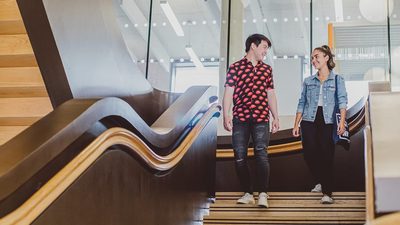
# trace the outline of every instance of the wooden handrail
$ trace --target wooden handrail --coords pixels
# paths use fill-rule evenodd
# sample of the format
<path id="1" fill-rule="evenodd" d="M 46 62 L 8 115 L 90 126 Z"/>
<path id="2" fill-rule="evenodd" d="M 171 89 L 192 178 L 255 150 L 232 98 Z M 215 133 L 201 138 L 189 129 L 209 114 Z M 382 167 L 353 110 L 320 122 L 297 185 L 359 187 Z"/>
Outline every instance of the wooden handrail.
<path id="1" fill-rule="evenodd" d="M 364 130 L 364 144 L 365 152 L 364 150 L 365 158 L 365 175 L 366 181 L 365 179 L 366 197 L 366 221 L 369 222 L 375 219 L 375 201 L 374 184 L 373 165 L 372 144 L 371 129 L 369 125 L 367 125 Z"/>
<path id="2" fill-rule="evenodd" d="M 213 104 L 193 128 L 185 138 L 172 153 L 166 156 L 161 156 L 152 151 L 138 136 L 128 130 L 121 128 L 112 128 L 107 130 L 99 136 L 76 157 L 70 162 L 24 203 L 17 209 L 0 219 L 0 225 L 30 224 L 75 181 L 83 174 L 85 170 L 95 162 L 110 146 L 117 145 L 122 145 L 127 147 L 135 153 L 150 167 L 157 170 L 164 171 L 168 170 L 175 166 L 182 158 L 196 139 L 203 129 L 216 113 L 221 112 L 221 106 L 217 104 Z"/>

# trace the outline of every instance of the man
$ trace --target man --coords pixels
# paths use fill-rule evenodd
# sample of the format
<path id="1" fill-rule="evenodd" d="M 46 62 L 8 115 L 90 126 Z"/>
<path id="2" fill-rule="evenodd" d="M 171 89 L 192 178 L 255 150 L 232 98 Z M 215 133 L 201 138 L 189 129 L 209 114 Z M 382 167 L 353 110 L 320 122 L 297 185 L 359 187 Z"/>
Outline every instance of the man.
<path id="1" fill-rule="evenodd" d="M 253 187 L 247 163 L 248 144 L 250 136 L 252 137 L 256 162 L 256 173 L 255 189 L 259 192 L 258 203 L 260 207 L 268 207 L 267 194 L 269 179 L 269 167 L 268 156 L 266 151 L 269 141 L 269 115 L 271 111 L 273 119 L 272 124 L 272 133 L 279 131 L 279 123 L 277 107 L 277 101 L 275 93 L 271 67 L 262 61 L 266 55 L 268 50 L 271 46 L 270 40 L 262 34 L 253 34 L 247 38 L 245 45 L 246 54 L 244 58 L 232 64 L 229 68 L 227 74 L 223 102 L 223 112 L 224 128 L 228 131 L 232 131 L 232 142 L 235 158 L 235 166 L 243 190 L 245 194 L 236 202 L 240 204 L 254 204 Z M 233 115 L 229 114 L 233 102 Z"/>

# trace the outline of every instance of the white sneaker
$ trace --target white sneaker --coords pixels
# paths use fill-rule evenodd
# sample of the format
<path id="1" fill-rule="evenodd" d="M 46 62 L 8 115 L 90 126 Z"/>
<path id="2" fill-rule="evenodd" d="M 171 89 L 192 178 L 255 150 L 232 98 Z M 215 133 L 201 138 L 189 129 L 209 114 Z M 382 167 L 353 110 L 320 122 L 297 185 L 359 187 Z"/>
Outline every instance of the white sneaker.
<path id="1" fill-rule="evenodd" d="M 321 193 L 322 192 L 322 188 L 321 184 L 318 184 L 310 191 L 316 193 Z"/>
<path id="2" fill-rule="evenodd" d="M 267 202 L 268 196 L 265 192 L 261 192 L 258 197 L 258 206 L 266 208 L 270 207 L 268 205 L 268 200 Z"/>
<path id="3" fill-rule="evenodd" d="M 324 195 L 321 200 L 321 203 L 324 204 L 333 204 L 333 199 L 327 195 Z"/>
<path id="4" fill-rule="evenodd" d="M 240 204 L 255 204 L 255 201 L 253 195 L 249 193 L 245 193 L 242 197 L 237 200 L 237 203 Z"/>

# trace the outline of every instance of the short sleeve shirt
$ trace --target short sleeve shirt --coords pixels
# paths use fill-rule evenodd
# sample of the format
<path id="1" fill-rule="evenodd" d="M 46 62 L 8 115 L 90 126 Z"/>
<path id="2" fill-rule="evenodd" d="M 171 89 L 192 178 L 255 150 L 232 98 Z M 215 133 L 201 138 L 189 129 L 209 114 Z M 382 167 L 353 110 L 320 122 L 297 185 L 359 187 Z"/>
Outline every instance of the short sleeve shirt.
<path id="1" fill-rule="evenodd" d="M 260 61 L 255 67 L 245 56 L 244 58 L 234 63 L 229 67 L 226 78 L 225 86 L 234 87 L 233 100 L 233 117 L 242 121 L 269 122 L 269 108 L 267 94 L 268 90 L 274 89 L 272 70 L 272 67 Z"/>

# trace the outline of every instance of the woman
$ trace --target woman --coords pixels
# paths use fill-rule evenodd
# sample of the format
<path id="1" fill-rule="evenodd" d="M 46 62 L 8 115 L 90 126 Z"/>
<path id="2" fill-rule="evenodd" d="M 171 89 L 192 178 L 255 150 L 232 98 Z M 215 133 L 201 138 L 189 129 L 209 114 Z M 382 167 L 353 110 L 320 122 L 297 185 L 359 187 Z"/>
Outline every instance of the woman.
<path id="1" fill-rule="evenodd" d="M 322 204 L 332 204 L 333 175 L 334 145 L 332 137 L 334 119 L 333 115 L 335 106 L 335 90 L 337 89 L 337 98 L 341 116 L 340 124 L 336 132 L 339 134 L 343 134 L 345 130 L 345 123 L 347 103 L 347 94 L 343 77 L 337 75 L 332 71 L 335 66 L 333 59 L 333 54 L 328 46 L 324 45 L 314 49 L 312 53 L 312 64 L 318 72 L 314 75 L 306 78 L 303 83 L 303 88 L 299 101 L 293 131 L 292 129 L 293 136 L 298 137 L 300 133 L 299 129 L 301 129 L 302 141 L 304 157 L 308 166 L 317 185 L 311 192 L 322 192 L 323 196 L 321 200 Z M 337 79 L 337 87 L 334 80 Z"/>

